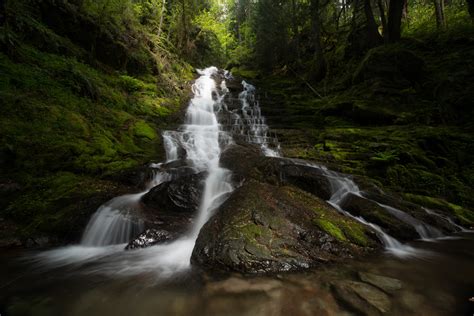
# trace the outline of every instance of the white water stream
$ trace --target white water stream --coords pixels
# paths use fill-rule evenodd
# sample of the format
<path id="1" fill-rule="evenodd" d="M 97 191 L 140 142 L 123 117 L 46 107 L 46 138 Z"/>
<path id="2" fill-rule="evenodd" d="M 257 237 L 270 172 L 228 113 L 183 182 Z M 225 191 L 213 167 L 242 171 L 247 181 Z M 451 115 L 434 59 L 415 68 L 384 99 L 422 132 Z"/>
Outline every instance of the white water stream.
<path id="1" fill-rule="evenodd" d="M 96 264 L 89 268 L 89 272 L 96 272 L 118 274 L 132 274 L 150 271 L 157 272 L 162 278 L 190 268 L 191 255 L 200 230 L 215 210 L 228 196 L 233 190 L 230 171 L 219 167 L 219 159 L 222 148 L 232 142 L 231 136 L 222 130 L 217 120 L 216 110 L 220 109 L 223 98 L 220 94 L 212 77 L 218 73 L 217 68 L 212 67 L 198 71 L 200 75 L 192 87 L 194 95 L 190 102 L 186 113 L 185 124 L 177 131 L 168 131 L 163 134 L 168 162 L 178 159 L 180 152 L 185 153 L 185 158 L 192 163 L 192 167 L 199 171 L 207 171 L 208 175 L 205 181 L 204 191 L 197 217 L 188 233 L 174 241 L 138 251 L 123 251 L 124 245 L 143 230 L 143 224 L 138 215 L 140 210 L 139 201 L 151 188 L 170 179 L 169 174 L 158 172 L 144 192 L 117 197 L 100 207 L 92 217 L 85 231 L 80 245 L 61 248 L 39 254 L 36 258 L 42 263 L 49 266 L 58 266 L 88 263 L 94 259 Z M 221 93 L 227 93 L 228 89 L 222 89 Z"/>

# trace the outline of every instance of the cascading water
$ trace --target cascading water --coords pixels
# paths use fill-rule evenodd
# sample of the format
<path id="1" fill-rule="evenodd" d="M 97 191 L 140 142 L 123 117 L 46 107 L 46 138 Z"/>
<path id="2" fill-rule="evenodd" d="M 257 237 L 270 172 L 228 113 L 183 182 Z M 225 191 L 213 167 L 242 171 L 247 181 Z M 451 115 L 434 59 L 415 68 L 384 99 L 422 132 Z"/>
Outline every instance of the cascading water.
<path id="1" fill-rule="evenodd" d="M 290 159 L 291 163 L 302 165 L 320 170 L 329 181 L 331 188 L 331 197 L 326 201 L 342 214 L 355 220 L 373 229 L 374 230 L 387 251 L 394 255 L 401 257 L 413 256 L 419 252 L 414 248 L 403 244 L 393 237 L 388 234 L 379 226 L 366 220 L 360 216 L 355 216 L 343 209 L 341 205 L 346 197 L 351 194 L 364 198 L 362 192 L 354 181 L 348 177 L 333 171 L 328 170 L 326 167 L 300 160 Z"/>
<path id="2" fill-rule="evenodd" d="M 200 230 L 215 210 L 228 196 L 233 190 L 230 171 L 219 167 L 221 149 L 232 142 L 230 134 L 222 130 L 215 112 L 222 108 L 221 102 L 224 98 L 219 92 L 212 76 L 217 75 L 217 68 L 212 67 L 198 71 L 200 75 L 192 87 L 194 96 L 190 102 L 186 113 L 185 124 L 177 131 L 168 131 L 163 134 L 167 159 L 167 163 L 177 159 L 183 154 L 196 171 L 207 171 L 208 175 L 205 181 L 204 191 L 196 219 L 187 234 L 172 242 L 137 251 L 123 251 L 124 244 L 143 229 L 143 224 L 138 216 L 140 198 L 153 187 L 172 178 L 170 174 L 158 171 L 144 192 L 118 197 L 101 206 L 91 219 L 86 229 L 80 246 L 73 246 L 42 253 L 37 258 L 42 261 L 57 266 L 73 263 L 82 263 L 92 259 L 100 259 L 114 254 L 109 261 L 102 262 L 94 271 L 98 272 L 126 274 L 141 273 L 148 270 L 156 271 L 164 277 L 186 269 L 190 266 L 190 257 Z M 228 92 L 223 82 L 221 86 L 221 93 Z M 161 164 L 155 164 L 151 167 L 159 168 Z M 122 244 L 119 248 L 115 244 Z"/>
<path id="3" fill-rule="evenodd" d="M 389 212 L 389 213 L 403 222 L 414 227 L 417 232 L 421 238 L 426 240 L 435 238 L 439 238 L 444 236 L 439 230 L 434 227 L 423 222 L 400 210 L 396 208 L 381 203 L 375 202 L 380 206 Z"/>
<path id="4" fill-rule="evenodd" d="M 349 193 L 362 197 L 362 193 L 354 181 L 335 172 L 331 171 L 326 168 L 320 168 L 327 177 L 331 186 L 332 195 L 328 201 L 332 206 L 345 215 L 354 219 L 365 225 L 370 227 L 375 231 L 388 252 L 401 257 L 413 255 L 416 251 L 414 248 L 403 244 L 393 237 L 388 234 L 379 226 L 366 220 L 360 216 L 355 216 L 341 208 L 342 203 Z"/>
<path id="5" fill-rule="evenodd" d="M 276 137 L 270 135 L 269 126 L 266 124 L 265 119 L 262 115 L 258 100 L 256 100 L 255 93 L 256 90 L 254 86 L 242 80 L 243 91 L 239 95 L 239 99 L 241 107 L 238 111 L 233 111 L 232 125 L 231 129 L 234 135 L 242 137 L 246 142 L 259 145 L 266 156 L 275 157 L 280 157 L 280 146 Z"/>

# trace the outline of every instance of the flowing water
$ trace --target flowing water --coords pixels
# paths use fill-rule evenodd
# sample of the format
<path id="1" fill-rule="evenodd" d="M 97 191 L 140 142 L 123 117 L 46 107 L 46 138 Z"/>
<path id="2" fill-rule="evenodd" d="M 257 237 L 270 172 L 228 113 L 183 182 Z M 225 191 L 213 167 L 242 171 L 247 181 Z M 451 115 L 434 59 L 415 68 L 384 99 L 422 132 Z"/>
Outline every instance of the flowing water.
<path id="1" fill-rule="evenodd" d="M 223 131 L 217 120 L 216 111 L 220 109 L 225 89 L 218 90 L 212 76 L 217 75 L 217 68 L 212 67 L 198 71 L 200 76 L 192 86 L 194 96 L 189 103 L 184 124 L 176 131 L 166 131 L 163 136 L 168 163 L 179 158 L 179 153 L 183 153 L 196 172 L 206 171 L 208 175 L 205 181 L 204 190 L 197 216 L 192 227 L 180 238 L 172 242 L 137 251 L 124 251 L 125 245 L 145 229 L 140 216 L 140 199 L 155 186 L 174 178 L 169 173 L 157 171 L 144 192 L 117 197 L 100 207 L 92 217 L 86 228 L 80 245 L 56 249 L 38 254 L 35 259 L 45 268 L 73 265 L 89 265 L 83 269 L 90 273 L 96 273 L 120 275 L 139 274 L 149 272 L 155 273 L 158 280 L 189 269 L 192 251 L 200 230 L 215 210 L 228 196 L 233 190 L 230 171 L 219 167 L 219 159 L 222 149 L 233 141 L 228 132 Z M 158 171 L 162 164 L 153 164 Z"/>
<path id="2" fill-rule="evenodd" d="M 187 161 L 194 173 L 206 171 L 204 188 L 197 215 L 186 233 L 174 241 L 135 251 L 124 251 L 125 245 L 144 229 L 140 199 L 154 187 L 178 177 L 169 170 L 162 169 L 163 163 L 150 164 L 154 175 L 143 192 L 117 197 L 102 205 L 92 217 L 85 230 L 80 244 L 41 252 L 23 253 L 9 252 L 1 254 L 0 295 L 0 315 L 31 315 L 31 311 L 44 315 L 150 315 L 288 315 L 343 314 L 347 312 L 337 304 L 329 288 L 342 277 L 340 271 L 348 272 L 343 278 L 352 278 L 356 271 L 367 270 L 400 278 L 407 288 L 393 296 L 393 301 L 398 304 L 393 315 L 403 314 L 410 315 L 448 315 L 454 311 L 471 313 L 468 303 L 463 301 L 470 290 L 474 296 L 474 272 L 471 268 L 474 263 L 474 237 L 464 228 L 456 224 L 447 216 L 425 209 L 428 214 L 438 217 L 465 234 L 456 239 L 448 240 L 437 239 L 436 243 L 417 242 L 403 244 L 385 232 L 382 228 L 360 216 L 353 215 L 341 207 L 349 194 L 368 199 L 349 176 L 330 171 L 326 167 L 303 161 L 287 159 L 292 162 L 321 170 L 331 184 L 331 197 L 327 202 L 340 212 L 371 228 L 377 235 L 387 251 L 376 258 L 351 262 L 347 265 L 269 278 L 223 277 L 224 281 L 206 277 L 202 272 L 191 269 L 190 258 L 200 230 L 220 204 L 225 201 L 234 189 L 231 172 L 219 166 L 220 153 L 235 139 L 257 144 L 266 156 L 281 157 L 279 141 L 271 132 L 262 114 L 253 85 L 243 81 L 242 90 L 237 99 L 232 99 L 226 84 L 231 75 L 218 76 L 217 67 L 197 71 L 201 74 L 192 86 L 193 96 L 186 111 L 185 122 L 178 130 L 163 132 L 167 163 L 181 159 Z M 414 228 L 423 240 L 432 240 L 443 236 L 439 230 L 392 206 L 374 201 L 391 215 Z M 426 295 L 419 287 L 428 277 L 432 288 Z M 448 289 L 440 287 L 444 281 L 451 285 Z M 430 294 L 438 301 L 430 305 Z M 406 297 L 417 297 L 415 302 Z M 445 273 L 439 273 L 440 266 Z M 308 284 L 307 279 L 315 281 Z"/>

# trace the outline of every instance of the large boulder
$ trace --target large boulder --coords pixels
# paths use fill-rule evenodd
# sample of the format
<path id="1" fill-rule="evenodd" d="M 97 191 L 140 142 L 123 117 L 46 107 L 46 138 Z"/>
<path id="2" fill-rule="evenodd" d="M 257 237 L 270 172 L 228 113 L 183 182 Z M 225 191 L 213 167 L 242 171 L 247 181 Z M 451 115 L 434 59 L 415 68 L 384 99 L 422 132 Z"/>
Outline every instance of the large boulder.
<path id="1" fill-rule="evenodd" d="M 165 182 L 155 187 L 142 197 L 142 201 L 147 208 L 156 211 L 168 213 L 193 213 L 198 209 L 204 188 L 204 180 L 206 175 L 205 171 L 200 173 L 183 176 L 171 181 Z"/>
<path id="2" fill-rule="evenodd" d="M 232 170 L 236 179 L 253 179 L 275 185 L 285 185 L 290 184 L 325 200 L 329 199 L 331 195 L 331 186 L 329 181 L 321 169 L 313 166 L 305 165 L 300 161 L 296 161 L 291 159 L 270 157 L 263 156 L 260 148 L 253 145 L 239 144 L 228 147 L 222 154 L 220 162 L 223 167 Z"/>
<path id="3" fill-rule="evenodd" d="M 377 247 L 375 235 L 365 227 L 350 218 L 344 217 L 322 200 L 292 186 L 274 186 L 251 179 L 235 191 L 231 197 L 218 209 L 216 214 L 202 227 L 192 255 L 192 263 L 209 268 L 253 273 L 286 271 L 307 268 L 322 262 L 338 261 L 360 254 Z"/>

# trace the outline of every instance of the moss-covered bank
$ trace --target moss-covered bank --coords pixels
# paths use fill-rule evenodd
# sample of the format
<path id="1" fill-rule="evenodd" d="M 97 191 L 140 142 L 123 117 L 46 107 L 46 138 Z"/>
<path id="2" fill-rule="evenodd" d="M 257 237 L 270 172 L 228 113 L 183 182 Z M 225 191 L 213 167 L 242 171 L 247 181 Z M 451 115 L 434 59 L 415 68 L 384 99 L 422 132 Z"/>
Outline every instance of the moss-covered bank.
<path id="1" fill-rule="evenodd" d="M 120 171 L 136 167 L 153 160 L 160 160 L 163 156 L 160 130 L 175 126 L 180 120 L 180 110 L 188 97 L 187 84 L 193 78 L 192 67 L 172 53 L 157 45 L 145 31 L 132 25 L 125 30 L 117 25 L 98 21 L 69 1 L 26 1 L 9 1 L 1 7 L 2 18 L 0 26 L 0 174 L 0 217 L 14 222 L 11 234 L 25 238 L 43 234 L 61 239 L 77 238 L 79 228 L 94 209 L 104 201 L 125 189 L 123 184 L 105 179 Z M 131 42 L 126 37 L 141 39 Z M 87 200 L 94 201 L 85 206 Z"/>

